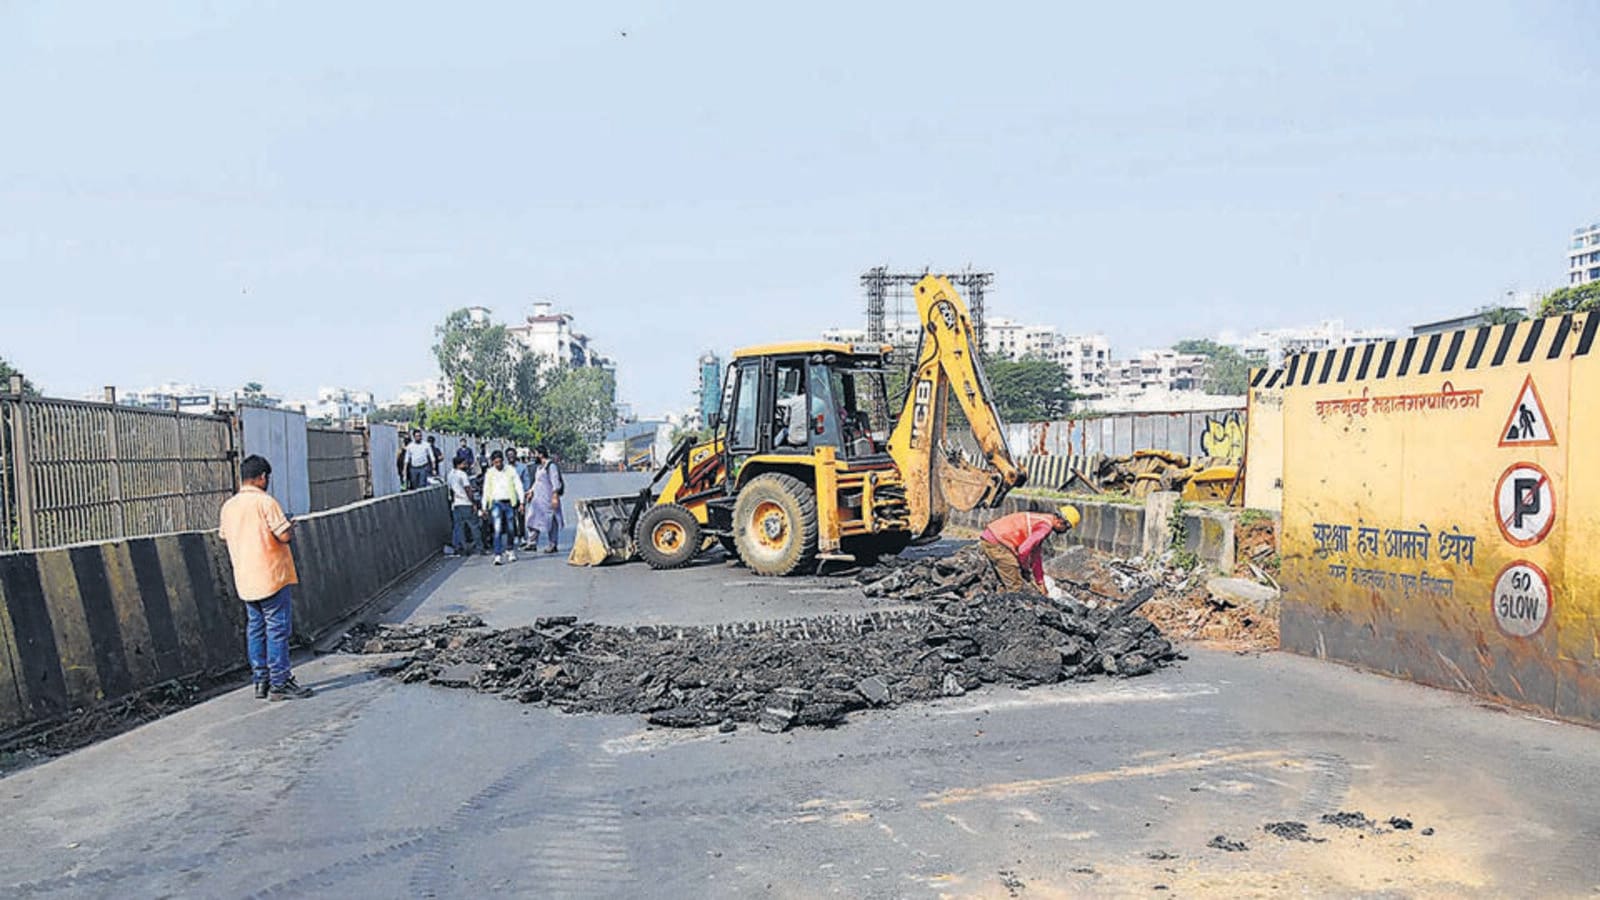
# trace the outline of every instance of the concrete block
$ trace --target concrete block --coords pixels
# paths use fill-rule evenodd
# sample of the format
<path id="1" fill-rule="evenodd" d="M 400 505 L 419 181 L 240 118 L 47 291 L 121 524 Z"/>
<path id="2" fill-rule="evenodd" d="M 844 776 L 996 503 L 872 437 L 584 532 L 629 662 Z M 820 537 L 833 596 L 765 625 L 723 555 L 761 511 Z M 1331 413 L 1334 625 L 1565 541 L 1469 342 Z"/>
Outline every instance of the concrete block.
<path id="1" fill-rule="evenodd" d="M 1222 599 L 1236 606 L 1253 609 L 1263 614 L 1277 610 L 1279 599 L 1279 591 L 1269 586 L 1261 585 L 1247 579 L 1227 577 L 1218 577 L 1207 580 L 1207 588 L 1213 597 Z"/>
<path id="2" fill-rule="evenodd" d="M 1177 492 L 1161 491 L 1147 495 L 1144 510 L 1141 549 L 1141 554 L 1148 558 L 1158 557 L 1171 546 L 1171 523 L 1176 511 L 1180 496 Z"/>

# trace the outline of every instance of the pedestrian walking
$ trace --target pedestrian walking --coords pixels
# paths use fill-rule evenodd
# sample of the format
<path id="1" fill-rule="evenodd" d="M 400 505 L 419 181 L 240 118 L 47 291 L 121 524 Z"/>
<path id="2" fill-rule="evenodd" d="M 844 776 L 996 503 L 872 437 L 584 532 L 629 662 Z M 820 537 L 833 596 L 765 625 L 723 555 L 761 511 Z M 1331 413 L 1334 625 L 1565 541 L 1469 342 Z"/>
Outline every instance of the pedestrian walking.
<path id="1" fill-rule="evenodd" d="M 490 514 L 494 536 L 494 565 L 500 565 L 504 561 L 516 561 L 514 538 L 515 528 L 513 517 L 523 501 L 515 471 L 505 466 L 504 454 L 497 450 L 490 454 L 490 468 L 484 472 L 483 508 Z"/>
<path id="2" fill-rule="evenodd" d="M 456 460 L 464 459 L 466 464 L 466 471 L 470 475 L 476 463 L 476 461 L 473 451 L 465 437 L 459 439 L 459 444 L 454 456 Z"/>
<path id="3" fill-rule="evenodd" d="M 418 489 L 425 486 L 433 465 L 431 447 L 424 439 L 423 432 L 419 429 L 413 431 L 411 440 L 404 449 L 406 467 L 405 474 L 407 489 Z"/>
<path id="4" fill-rule="evenodd" d="M 292 673 L 288 646 L 292 628 L 292 587 L 299 582 L 290 546 L 293 526 L 276 500 L 267 492 L 271 469 L 270 463 L 260 455 L 249 455 L 240 465 L 241 488 L 221 509 L 219 530 L 229 553 L 236 591 L 247 608 L 247 650 L 257 699 L 280 700 L 310 697 L 315 692 L 296 683 Z"/>
<path id="5" fill-rule="evenodd" d="M 527 549 L 534 549 L 541 534 L 548 535 L 548 546 L 545 553 L 558 553 L 559 533 L 564 524 L 561 511 L 561 500 L 564 493 L 564 481 L 559 468 L 545 446 L 535 448 L 532 482 L 525 495 L 528 505 L 527 520 L 528 538 Z"/>
<path id="6" fill-rule="evenodd" d="M 992 521 L 981 535 L 980 547 L 993 566 L 1005 590 L 1021 592 L 1030 588 L 1042 594 L 1048 593 L 1043 568 L 1043 541 L 1051 535 L 1064 533 L 1077 525 L 1080 520 L 1079 512 L 1071 506 L 1061 506 L 1055 513 L 1018 512 Z"/>
<path id="7" fill-rule="evenodd" d="M 514 471 L 519 487 L 519 493 L 526 505 L 526 490 L 530 463 L 515 447 L 507 447 L 505 451 L 507 466 Z M 515 531 L 513 537 L 516 546 L 521 546 L 526 538 L 525 515 L 519 515 L 514 518 Z"/>
<path id="8" fill-rule="evenodd" d="M 457 553 L 463 555 L 473 555 L 475 545 L 481 545 L 480 523 L 472 496 L 471 479 L 468 474 L 469 458 L 458 454 L 453 461 L 453 468 L 448 477 L 447 482 L 451 496 L 452 526 L 452 545 Z"/>

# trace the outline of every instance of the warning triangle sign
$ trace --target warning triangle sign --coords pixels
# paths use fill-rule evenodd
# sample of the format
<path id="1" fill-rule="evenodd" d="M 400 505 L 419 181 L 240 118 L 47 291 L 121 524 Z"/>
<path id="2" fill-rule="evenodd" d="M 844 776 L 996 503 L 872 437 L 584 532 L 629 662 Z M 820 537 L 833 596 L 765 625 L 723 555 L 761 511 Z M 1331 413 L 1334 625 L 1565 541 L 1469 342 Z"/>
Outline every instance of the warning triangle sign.
<path id="1" fill-rule="evenodd" d="M 1499 447 L 1554 446 L 1556 441 L 1548 416 L 1531 375 L 1526 379 L 1517 399 L 1513 404 L 1501 432 Z"/>

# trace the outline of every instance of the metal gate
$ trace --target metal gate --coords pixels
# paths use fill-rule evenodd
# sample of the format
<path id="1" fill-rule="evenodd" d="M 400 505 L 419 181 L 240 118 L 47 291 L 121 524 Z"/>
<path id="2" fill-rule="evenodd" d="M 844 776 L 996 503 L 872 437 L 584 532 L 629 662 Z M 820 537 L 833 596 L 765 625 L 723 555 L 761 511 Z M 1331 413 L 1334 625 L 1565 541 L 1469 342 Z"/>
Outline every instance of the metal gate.
<path id="1" fill-rule="evenodd" d="M 235 450 L 229 418 L 52 399 L 9 396 L 0 399 L 0 514 L 4 515 L 0 546 L 23 550 L 141 535 L 215 528 L 221 506 L 236 489 Z"/>

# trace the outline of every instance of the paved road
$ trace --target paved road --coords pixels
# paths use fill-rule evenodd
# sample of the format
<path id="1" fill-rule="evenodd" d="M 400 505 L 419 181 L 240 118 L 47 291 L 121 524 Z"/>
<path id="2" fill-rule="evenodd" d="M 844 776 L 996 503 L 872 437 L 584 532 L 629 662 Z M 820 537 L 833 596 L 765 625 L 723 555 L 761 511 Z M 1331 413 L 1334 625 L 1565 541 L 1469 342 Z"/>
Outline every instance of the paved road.
<path id="1" fill-rule="evenodd" d="M 780 896 L 810 896 L 1347 895 L 1590 895 L 1600 884 L 1600 732 L 1481 706 L 1470 699 L 1278 653 L 1255 657 L 1196 650 L 1182 666 L 1138 680 L 986 692 L 899 710 L 859 713 L 840 729 L 769 736 L 747 728 L 731 735 L 650 730 L 638 717 L 570 716 L 465 692 L 397 684 L 371 675 L 366 657 L 325 656 L 300 668 L 321 694 L 308 702 L 265 704 L 240 691 L 0 781 L 0 896 Z M 465 608 L 505 625 L 543 613 L 571 612 L 609 621 L 706 621 L 859 608 L 868 601 L 824 578 L 759 582 L 719 563 L 667 574 L 634 567 L 581 572 L 545 557 L 495 569 L 482 558 L 444 563 L 389 613 L 422 621 Z M 1264 823 L 1350 809 L 1413 818 L 1414 830 L 1371 835 L 1313 826 L 1325 843 L 1289 843 L 1261 832 Z M 1205 846 L 1218 833 L 1245 842 L 1249 850 L 1231 853 Z"/>

